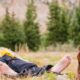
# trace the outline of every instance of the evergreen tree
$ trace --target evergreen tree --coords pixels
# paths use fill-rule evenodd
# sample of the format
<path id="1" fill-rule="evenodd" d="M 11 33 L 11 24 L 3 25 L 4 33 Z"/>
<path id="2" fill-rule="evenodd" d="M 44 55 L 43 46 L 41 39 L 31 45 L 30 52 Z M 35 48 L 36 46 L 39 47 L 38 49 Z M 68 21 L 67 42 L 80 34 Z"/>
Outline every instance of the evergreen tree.
<path id="1" fill-rule="evenodd" d="M 1 26 L 0 27 L 0 46 L 4 46 L 4 36 Z"/>
<path id="2" fill-rule="evenodd" d="M 67 41 L 68 31 L 67 32 L 68 27 L 67 16 L 66 11 L 63 10 L 63 8 L 62 10 L 58 4 L 58 3 L 56 0 L 55 2 L 53 1 L 49 6 L 49 11 L 50 15 L 49 13 L 49 17 L 48 21 L 49 19 L 48 24 L 48 35 L 47 42 L 48 40 L 48 45 L 53 45 L 57 43 L 61 43 L 59 44 L 66 42 Z"/>
<path id="3" fill-rule="evenodd" d="M 4 35 L 5 41 L 4 39 L 5 43 L 4 41 L 5 47 L 6 47 L 10 48 L 14 50 L 15 49 L 15 45 L 18 45 L 19 47 L 19 44 L 24 42 L 24 37 L 25 39 L 24 34 L 22 30 L 22 27 L 21 26 L 17 20 L 15 20 L 14 15 L 15 14 L 11 15 L 9 13 L 7 8 L 6 10 L 6 14 L 2 22 L 2 28 Z"/>
<path id="4" fill-rule="evenodd" d="M 34 3 L 33 0 L 31 0 L 28 4 L 26 16 L 26 19 L 24 23 L 24 30 L 26 37 L 26 41 L 27 45 L 30 50 L 35 51 L 39 49 L 40 43 L 40 36 L 38 22 L 36 20 L 37 16 Z"/>
<path id="5" fill-rule="evenodd" d="M 60 24 L 61 24 L 59 28 L 60 30 L 60 32 L 61 36 L 60 34 L 61 38 L 60 36 L 61 40 L 60 38 L 61 41 L 59 42 L 64 43 L 68 41 L 68 37 L 69 35 L 68 31 L 70 24 L 70 20 L 69 15 L 67 11 L 68 10 L 61 9 L 60 20 Z"/>
<path id="6" fill-rule="evenodd" d="M 71 39 L 73 42 L 74 46 L 76 46 L 80 45 L 80 7 L 76 8 L 75 12 L 75 16 L 72 24 L 70 28 L 69 29 L 69 35 Z"/>

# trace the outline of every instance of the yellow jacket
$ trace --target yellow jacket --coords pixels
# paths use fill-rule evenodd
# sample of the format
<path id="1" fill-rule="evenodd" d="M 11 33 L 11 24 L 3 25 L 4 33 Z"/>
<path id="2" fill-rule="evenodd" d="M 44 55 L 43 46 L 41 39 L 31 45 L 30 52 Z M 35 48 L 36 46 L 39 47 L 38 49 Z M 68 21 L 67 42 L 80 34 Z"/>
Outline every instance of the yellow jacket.
<path id="1" fill-rule="evenodd" d="M 1 47 L 0 50 L 0 57 L 5 56 L 3 55 L 7 55 L 13 58 L 14 56 L 15 58 L 15 53 L 12 51 L 10 49 Z"/>

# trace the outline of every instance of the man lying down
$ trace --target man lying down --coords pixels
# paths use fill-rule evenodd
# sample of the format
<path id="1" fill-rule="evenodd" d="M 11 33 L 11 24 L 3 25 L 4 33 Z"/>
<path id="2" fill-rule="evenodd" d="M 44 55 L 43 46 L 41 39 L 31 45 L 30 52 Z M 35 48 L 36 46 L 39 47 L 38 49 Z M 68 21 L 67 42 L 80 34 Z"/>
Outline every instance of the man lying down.
<path id="1" fill-rule="evenodd" d="M 0 48 L 0 57 L 1 55 L 0 60 L 0 73 L 1 75 L 16 76 L 22 76 L 20 75 L 25 76 L 29 76 L 27 75 L 34 76 L 38 76 L 42 75 L 46 72 L 50 72 L 58 74 L 62 74 L 61 73 L 64 69 L 68 67 L 71 61 L 70 56 L 64 56 L 55 66 L 48 64 L 50 65 L 46 65 L 42 67 L 38 67 L 36 64 L 29 62 L 22 60 L 24 59 L 18 58 L 19 57 L 15 56 L 15 52 L 11 51 L 10 49 L 4 48 Z"/>

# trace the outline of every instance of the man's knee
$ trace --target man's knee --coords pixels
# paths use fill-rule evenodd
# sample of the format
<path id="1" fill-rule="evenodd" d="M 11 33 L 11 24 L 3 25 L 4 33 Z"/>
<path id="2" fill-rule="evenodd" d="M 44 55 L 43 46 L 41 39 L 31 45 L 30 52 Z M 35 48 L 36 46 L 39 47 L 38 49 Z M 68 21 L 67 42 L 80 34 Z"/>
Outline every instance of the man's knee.
<path id="1" fill-rule="evenodd" d="M 71 57 L 68 55 L 65 56 L 65 57 L 70 60 L 71 60 Z"/>
<path id="2" fill-rule="evenodd" d="M 71 57 L 68 55 L 66 55 L 66 57 L 65 55 L 63 59 L 69 62 L 70 64 L 71 62 Z"/>

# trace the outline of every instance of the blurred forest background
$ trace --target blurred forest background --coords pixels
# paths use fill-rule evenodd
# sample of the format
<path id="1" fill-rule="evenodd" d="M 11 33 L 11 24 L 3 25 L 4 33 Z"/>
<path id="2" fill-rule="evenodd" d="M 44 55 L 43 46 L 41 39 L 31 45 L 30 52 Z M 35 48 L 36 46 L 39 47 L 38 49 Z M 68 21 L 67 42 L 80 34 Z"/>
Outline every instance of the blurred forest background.
<path id="1" fill-rule="evenodd" d="M 0 46 L 11 48 L 13 50 L 18 50 L 23 48 L 23 49 L 31 51 L 49 50 L 50 51 L 57 50 L 70 51 L 74 51 L 80 44 L 80 0 L 0 0 Z"/>

